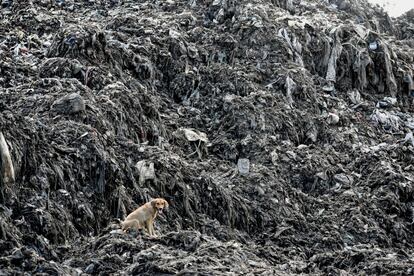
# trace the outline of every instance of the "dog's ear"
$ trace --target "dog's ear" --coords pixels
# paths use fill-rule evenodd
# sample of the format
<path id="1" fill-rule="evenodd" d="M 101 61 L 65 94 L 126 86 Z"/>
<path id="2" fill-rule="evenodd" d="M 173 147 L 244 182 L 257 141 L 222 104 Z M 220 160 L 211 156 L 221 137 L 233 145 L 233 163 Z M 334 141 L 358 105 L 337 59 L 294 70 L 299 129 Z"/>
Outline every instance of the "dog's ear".
<path id="1" fill-rule="evenodd" d="M 168 208 L 169 207 L 169 203 L 164 199 L 163 200 L 165 208 Z"/>
<path id="2" fill-rule="evenodd" d="M 156 207 L 157 200 L 155 199 L 154 199 L 150 201 L 152 207 Z"/>

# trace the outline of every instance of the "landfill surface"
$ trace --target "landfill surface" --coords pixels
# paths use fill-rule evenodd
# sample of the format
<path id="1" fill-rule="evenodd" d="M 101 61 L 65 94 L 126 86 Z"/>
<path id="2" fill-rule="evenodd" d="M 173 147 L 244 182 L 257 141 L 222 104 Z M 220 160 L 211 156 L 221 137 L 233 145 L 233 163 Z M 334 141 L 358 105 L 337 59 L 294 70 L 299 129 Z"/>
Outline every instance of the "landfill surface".
<path id="1" fill-rule="evenodd" d="M 0 275 L 414 275 L 414 112 L 414 10 L 392 19 L 378 6 L 373 6 L 363 0 L 127 0 L 2 0 L 0 11 Z M 119 223 L 133 210 L 157 196 L 169 201 L 169 210 L 155 220 L 156 238 L 141 231 L 121 232 Z"/>

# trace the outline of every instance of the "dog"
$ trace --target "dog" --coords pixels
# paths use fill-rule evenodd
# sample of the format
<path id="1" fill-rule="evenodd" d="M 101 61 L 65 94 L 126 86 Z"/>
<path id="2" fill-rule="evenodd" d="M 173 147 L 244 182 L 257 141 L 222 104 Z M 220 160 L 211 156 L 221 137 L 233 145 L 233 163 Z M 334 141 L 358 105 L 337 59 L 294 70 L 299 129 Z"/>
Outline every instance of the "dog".
<path id="1" fill-rule="evenodd" d="M 131 229 L 137 231 L 145 228 L 149 235 L 156 237 L 153 224 L 155 219 L 157 215 L 162 213 L 166 209 L 170 206 L 165 199 L 161 198 L 157 198 L 146 203 L 128 215 L 125 220 L 121 223 L 121 227 L 124 232 L 126 232 Z"/>

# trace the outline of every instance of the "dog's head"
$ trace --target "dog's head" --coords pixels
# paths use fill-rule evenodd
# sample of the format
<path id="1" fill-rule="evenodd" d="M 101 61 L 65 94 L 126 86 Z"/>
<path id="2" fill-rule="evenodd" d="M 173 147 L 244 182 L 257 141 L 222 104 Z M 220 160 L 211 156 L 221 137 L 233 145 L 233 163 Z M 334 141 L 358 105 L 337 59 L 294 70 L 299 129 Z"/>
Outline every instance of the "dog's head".
<path id="1" fill-rule="evenodd" d="M 161 198 L 156 198 L 151 201 L 151 205 L 160 213 L 162 213 L 164 209 L 167 209 L 169 205 L 167 201 L 165 199 Z"/>

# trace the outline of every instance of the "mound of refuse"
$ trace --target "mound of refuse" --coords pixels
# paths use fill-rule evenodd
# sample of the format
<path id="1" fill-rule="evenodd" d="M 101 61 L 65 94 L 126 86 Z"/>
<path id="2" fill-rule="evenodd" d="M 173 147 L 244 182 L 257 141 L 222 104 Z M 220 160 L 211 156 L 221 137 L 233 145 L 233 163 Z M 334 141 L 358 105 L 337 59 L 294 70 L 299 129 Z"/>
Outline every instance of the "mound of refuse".
<path id="1" fill-rule="evenodd" d="M 368 4 L 366 0 L 254 0 L 80 1 L 2 0 L 0 12 L 0 275 L 223 275 L 366 274 L 413 275 L 414 193 L 414 29 L 413 10 L 398 18 L 391 18 L 379 7 Z M 154 221 L 157 237 L 120 231 L 119 221 L 141 205 L 156 197 L 165 198 L 171 207 Z"/>

